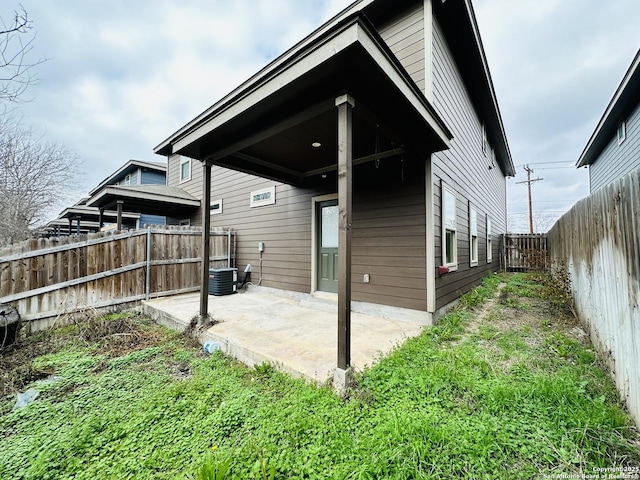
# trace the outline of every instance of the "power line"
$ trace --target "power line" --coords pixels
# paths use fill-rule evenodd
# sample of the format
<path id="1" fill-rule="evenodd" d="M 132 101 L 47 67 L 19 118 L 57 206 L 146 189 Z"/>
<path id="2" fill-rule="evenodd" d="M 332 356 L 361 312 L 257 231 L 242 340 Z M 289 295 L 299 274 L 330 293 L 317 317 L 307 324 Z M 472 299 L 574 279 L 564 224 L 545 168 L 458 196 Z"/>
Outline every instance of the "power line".
<path id="1" fill-rule="evenodd" d="M 527 181 L 519 182 L 515 183 L 521 184 L 526 183 L 528 187 L 528 192 L 529 214 L 529 233 L 533 235 L 533 218 L 532 209 L 531 188 L 531 184 L 534 182 L 543 180 L 544 179 L 539 177 L 535 179 L 531 179 L 531 174 L 534 171 L 527 165 L 523 168 L 527 173 Z"/>

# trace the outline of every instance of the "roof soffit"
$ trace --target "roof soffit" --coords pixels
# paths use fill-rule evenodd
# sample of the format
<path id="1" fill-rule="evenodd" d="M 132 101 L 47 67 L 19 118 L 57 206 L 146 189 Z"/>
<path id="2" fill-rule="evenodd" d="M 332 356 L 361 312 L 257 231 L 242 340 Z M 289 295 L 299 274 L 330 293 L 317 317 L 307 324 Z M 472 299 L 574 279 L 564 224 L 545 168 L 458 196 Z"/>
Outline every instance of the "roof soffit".
<path id="1" fill-rule="evenodd" d="M 578 168 L 592 164 L 602 152 L 613 138 L 617 130 L 619 123 L 627 117 L 634 109 L 640 105 L 640 49 L 639 49 L 631 64 L 603 114 L 576 164 Z"/>
<path id="2" fill-rule="evenodd" d="M 225 106 L 220 106 L 216 114 L 174 140 L 173 152 L 214 163 L 226 156 L 239 153 L 259 158 L 259 153 L 240 150 L 261 143 L 265 145 L 269 138 L 290 133 L 288 146 L 291 147 L 291 128 L 299 127 L 297 133 L 305 129 L 312 130 L 311 125 L 315 118 L 315 128 L 321 130 L 335 130 L 335 97 L 347 91 L 356 98 L 356 110 L 362 120 L 368 118 L 373 125 L 385 123 L 400 124 L 416 144 L 422 143 L 423 151 L 431 152 L 447 148 L 451 133 L 421 92 L 377 33 L 367 26 L 364 18 L 354 17 L 337 28 L 319 42 L 297 56 L 292 62 L 251 88 Z M 306 168 L 313 170 L 322 164 L 298 165 L 300 174 Z M 327 152 L 331 163 L 335 162 L 335 152 Z"/>

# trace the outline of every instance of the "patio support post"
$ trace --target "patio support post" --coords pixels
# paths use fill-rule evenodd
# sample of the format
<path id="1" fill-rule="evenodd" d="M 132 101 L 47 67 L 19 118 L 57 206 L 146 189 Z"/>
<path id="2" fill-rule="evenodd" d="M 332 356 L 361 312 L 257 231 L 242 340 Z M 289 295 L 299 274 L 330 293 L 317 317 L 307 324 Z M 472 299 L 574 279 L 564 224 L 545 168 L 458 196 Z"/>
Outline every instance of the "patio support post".
<path id="1" fill-rule="evenodd" d="M 336 106 L 338 110 L 338 195 L 339 217 L 338 269 L 338 342 L 337 368 L 334 380 L 338 388 L 345 388 L 350 383 L 351 327 L 351 244 L 352 222 L 352 110 L 355 105 L 354 99 L 347 94 L 336 98 Z"/>
<path id="2" fill-rule="evenodd" d="M 118 200 L 116 201 L 117 205 L 117 230 L 120 231 L 122 230 L 122 221 L 123 207 L 124 201 L 122 200 Z"/>
<path id="3" fill-rule="evenodd" d="M 201 323 L 205 323 L 208 317 L 208 292 L 209 270 L 210 244 L 210 226 L 211 222 L 210 217 L 211 189 L 211 165 L 204 161 L 203 168 L 203 200 L 201 205 L 202 215 L 202 258 L 199 319 Z"/>
<path id="4" fill-rule="evenodd" d="M 100 208 L 99 211 L 99 230 L 103 230 L 102 229 L 104 226 L 104 208 Z"/>

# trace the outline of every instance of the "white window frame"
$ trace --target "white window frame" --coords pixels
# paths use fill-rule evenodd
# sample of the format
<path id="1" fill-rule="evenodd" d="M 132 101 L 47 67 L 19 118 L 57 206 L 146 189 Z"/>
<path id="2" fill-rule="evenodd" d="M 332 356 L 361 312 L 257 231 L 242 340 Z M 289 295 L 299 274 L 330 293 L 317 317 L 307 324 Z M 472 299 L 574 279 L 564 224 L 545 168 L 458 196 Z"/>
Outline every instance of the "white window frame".
<path id="1" fill-rule="evenodd" d="M 482 124 L 482 151 L 485 156 L 487 155 L 488 145 L 486 128 L 484 124 Z"/>
<path id="2" fill-rule="evenodd" d="M 191 158 L 182 156 L 180 157 L 179 166 L 179 179 L 180 177 L 179 183 L 183 183 L 188 181 L 191 180 L 192 172 Z M 188 164 L 188 175 L 184 176 L 183 175 L 183 165 L 186 165 L 184 164 Z"/>
<path id="3" fill-rule="evenodd" d="M 215 215 L 222 214 L 223 212 L 223 201 L 222 199 L 218 199 L 213 201 L 210 203 L 210 215 Z"/>
<path id="4" fill-rule="evenodd" d="M 626 120 L 622 120 L 618 125 L 617 130 L 617 139 L 618 145 L 619 145 L 625 141 L 626 137 Z"/>
<path id="5" fill-rule="evenodd" d="M 275 204 L 276 202 L 276 195 L 275 186 L 270 187 L 250 192 L 250 208 L 258 207 Z"/>
<path id="6" fill-rule="evenodd" d="M 473 267 L 478 266 L 478 232 L 477 211 L 472 205 L 469 201 L 469 244 L 470 266 Z"/>
<path id="7" fill-rule="evenodd" d="M 457 242 L 457 203 L 455 191 L 443 182 L 441 184 L 441 213 L 442 235 L 441 241 L 442 249 L 442 262 L 443 266 L 448 267 L 450 271 L 455 271 L 458 267 Z M 452 261 L 447 262 L 448 253 L 447 244 L 447 232 L 451 232 L 453 237 L 452 246 L 453 250 L 450 255 Z M 447 209 L 449 200 L 453 202 L 453 219 L 447 217 Z"/>
<path id="8" fill-rule="evenodd" d="M 491 220 L 489 214 L 486 217 L 486 243 L 487 253 L 486 251 L 487 259 L 487 263 L 491 263 L 493 260 L 492 239 Z"/>
<path id="9" fill-rule="evenodd" d="M 131 184 L 131 174 L 127 174 L 124 179 L 123 184 L 125 186 L 130 186 Z"/>

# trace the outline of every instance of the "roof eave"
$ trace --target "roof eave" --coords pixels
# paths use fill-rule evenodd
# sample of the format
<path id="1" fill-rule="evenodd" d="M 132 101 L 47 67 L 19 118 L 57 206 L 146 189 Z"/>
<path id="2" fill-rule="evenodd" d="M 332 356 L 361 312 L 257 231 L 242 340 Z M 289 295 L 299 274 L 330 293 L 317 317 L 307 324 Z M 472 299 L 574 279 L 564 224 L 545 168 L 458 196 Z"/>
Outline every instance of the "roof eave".
<path id="1" fill-rule="evenodd" d="M 577 168 L 590 165 L 595 161 L 610 141 L 612 134 L 617 128 L 620 121 L 639 103 L 638 98 L 640 98 L 640 49 L 639 49 L 629 67 L 622 80 L 599 121 L 595 129 L 576 163 Z"/>

